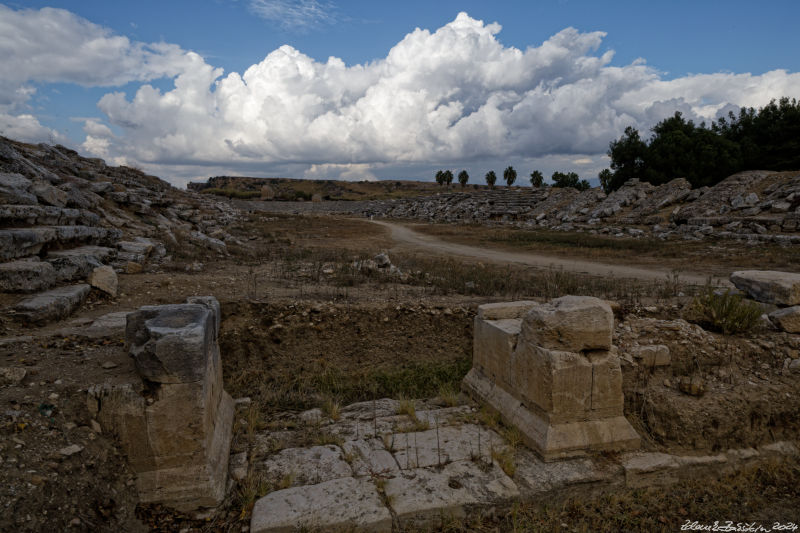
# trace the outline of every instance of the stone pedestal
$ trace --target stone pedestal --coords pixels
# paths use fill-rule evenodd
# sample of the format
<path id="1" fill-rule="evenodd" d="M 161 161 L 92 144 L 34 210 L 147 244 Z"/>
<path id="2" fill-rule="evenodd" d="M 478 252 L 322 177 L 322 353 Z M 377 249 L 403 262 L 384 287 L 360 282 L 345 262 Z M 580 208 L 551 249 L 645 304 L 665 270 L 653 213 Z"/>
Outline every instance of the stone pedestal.
<path id="1" fill-rule="evenodd" d="M 102 427 L 117 435 L 137 476 L 137 488 L 142 503 L 161 503 L 185 512 L 216 506 L 224 499 L 227 480 L 227 468 L 234 410 L 231 397 L 223 390 L 220 355 L 217 340 L 219 325 L 219 305 L 213 297 L 189 298 L 186 304 L 143 307 L 127 316 L 126 341 L 142 382 L 122 387 L 103 387 L 90 390 L 89 405 Z"/>
<path id="2" fill-rule="evenodd" d="M 623 415 L 622 375 L 616 349 L 612 344 L 613 314 L 607 302 L 591 297 L 564 296 L 545 304 L 521 302 L 480 306 L 475 321 L 473 367 L 463 381 L 463 389 L 499 412 L 506 421 L 520 430 L 526 443 L 546 461 L 583 455 L 592 451 L 637 449 L 641 440 Z"/>

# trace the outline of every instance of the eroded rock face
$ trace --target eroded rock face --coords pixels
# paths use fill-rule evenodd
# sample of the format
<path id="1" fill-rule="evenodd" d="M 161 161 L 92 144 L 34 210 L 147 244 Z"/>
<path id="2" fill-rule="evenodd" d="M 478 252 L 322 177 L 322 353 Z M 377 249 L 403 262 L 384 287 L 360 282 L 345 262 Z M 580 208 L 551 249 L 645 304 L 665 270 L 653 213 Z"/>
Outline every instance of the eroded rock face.
<path id="1" fill-rule="evenodd" d="M 761 302 L 774 304 L 782 306 L 792 306 L 800 304 L 800 274 L 794 273 L 775 271 L 747 270 L 749 271 L 738 271 L 731 274 L 730 280 L 737 288 L 746 292 L 754 299 Z"/>
<path id="2" fill-rule="evenodd" d="M 475 319 L 473 367 L 462 384 L 467 392 L 494 408 L 511 424 L 520 430 L 526 443 L 546 461 L 582 455 L 596 450 L 626 450 L 638 448 L 640 439 L 623 415 L 622 373 L 616 347 L 612 346 L 613 312 L 605 301 L 589 297 L 566 296 L 544 304 L 525 302 L 481 306 Z"/>
<path id="3" fill-rule="evenodd" d="M 196 298 L 185 304 L 144 307 L 127 315 L 126 341 L 142 381 L 141 387 L 148 401 L 130 386 L 116 389 L 94 389 L 89 396 L 90 408 L 104 428 L 119 436 L 131 464 L 137 474 L 137 487 L 141 501 L 147 503 L 161 503 L 185 512 L 216 506 L 224 500 L 233 414 L 233 401 L 223 389 L 219 348 L 217 341 L 219 322 L 219 305 L 214 298 Z"/>

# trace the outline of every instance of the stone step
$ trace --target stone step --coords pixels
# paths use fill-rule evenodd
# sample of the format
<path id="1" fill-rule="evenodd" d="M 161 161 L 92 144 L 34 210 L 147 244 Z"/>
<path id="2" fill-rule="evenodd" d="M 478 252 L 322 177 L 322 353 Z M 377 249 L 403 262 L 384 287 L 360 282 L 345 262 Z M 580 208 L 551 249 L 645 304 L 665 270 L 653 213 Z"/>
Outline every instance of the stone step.
<path id="1" fill-rule="evenodd" d="M 121 231 L 114 229 L 77 225 L 69 225 L 65 226 L 49 226 L 22 228 L 0 229 L 0 260 L 5 261 L 39 254 L 44 248 L 54 245 L 63 246 L 84 243 L 99 245 L 106 244 L 111 244 L 121 236 Z"/>
<path id="2" fill-rule="evenodd" d="M 0 205 L 0 227 L 51 226 L 77 225 L 94 226 L 99 225 L 101 220 L 98 215 L 88 210 L 39 205 L 7 205 Z"/>
<path id="3" fill-rule="evenodd" d="M 38 257 L 4 263 L 0 263 L 0 291 L 5 292 L 34 292 L 48 289 L 56 284 L 56 271 L 53 266 L 48 262 L 43 262 Z"/>
<path id="4" fill-rule="evenodd" d="M 90 291 L 90 286 L 86 284 L 77 284 L 58 288 L 37 294 L 20 302 L 13 307 L 14 318 L 20 321 L 37 325 L 41 325 L 68 317 L 85 301 Z"/>
<path id="5" fill-rule="evenodd" d="M 54 267 L 57 281 L 70 281 L 84 279 L 91 273 L 93 269 L 113 260 L 117 256 L 117 251 L 113 248 L 98 246 L 87 245 L 69 249 L 49 252 L 45 260 Z"/>

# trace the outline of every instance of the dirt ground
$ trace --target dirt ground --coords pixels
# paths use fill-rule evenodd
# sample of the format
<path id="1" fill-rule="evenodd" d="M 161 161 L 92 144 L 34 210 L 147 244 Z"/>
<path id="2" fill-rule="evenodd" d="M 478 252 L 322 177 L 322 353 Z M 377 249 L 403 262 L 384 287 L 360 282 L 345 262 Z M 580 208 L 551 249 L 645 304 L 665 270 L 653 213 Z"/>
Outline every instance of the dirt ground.
<path id="1" fill-rule="evenodd" d="M 363 220 L 321 216 L 311 217 L 257 213 L 228 230 L 245 244 L 231 247 L 229 258 L 191 252 L 137 275 L 120 275 L 120 295 L 113 299 L 94 294 L 82 309 L 65 322 L 36 329 L 4 317 L 0 323 L 0 366 L 25 369 L 22 380 L 0 383 L 0 531 L 243 531 L 248 522 L 233 494 L 213 520 L 193 521 L 164 509 L 138 507 L 132 474 L 113 440 L 92 425 L 85 401 L 88 386 L 121 380 L 134 370 L 121 338 L 85 339 L 74 331 L 102 315 L 153 304 L 182 302 L 191 295 L 214 295 L 222 304 L 221 348 L 225 387 L 234 397 L 250 397 L 264 425 L 284 411 L 379 397 L 427 398 L 455 391 L 471 363 L 472 322 L 478 304 L 511 299 L 543 299 L 584 288 L 620 301 L 615 339 L 621 350 L 636 343 L 656 342 L 670 346 L 673 365 L 659 370 L 624 365 L 626 415 L 645 438 L 645 449 L 668 451 L 710 450 L 749 446 L 782 439 L 797 441 L 800 428 L 800 388 L 797 373 L 788 370 L 786 361 L 799 358 L 800 336 L 764 330 L 744 335 L 723 336 L 685 321 L 693 296 L 688 285 L 641 285 L 622 279 L 613 285 L 583 274 L 555 277 L 523 265 L 478 265 L 432 257 L 423 250 L 395 252 L 387 229 Z M 733 258 L 716 254 L 710 242 L 703 268 L 732 270 Z M 400 272 L 391 273 L 374 268 L 368 261 L 385 248 Z M 566 508 L 554 519 L 590 523 L 588 511 Z M 680 386 L 682 377 L 701 379 L 703 394 L 686 394 Z M 780 493 L 781 509 L 800 508 L 797 491 Z M 754 498 L 773 482 L 765 474 L 750 484 Z M 550 518 L 526 508 L 542 531 L 547 530 Z M 510 531 L 511 523 L 502 520 L 481 530 Z M 761 501 L 747 516 L 769 513 L 768 502 Z M 579 250 L 563 245 L 560 253 L 580 256 Z M 3 295 L 4 307 L 18 297 Z M 680 504 L 664 512 L 679 515 Z M 437 226 L 441 239 L 450 236 Z M 641 256 L 629 260 L 641 266 Z"/>

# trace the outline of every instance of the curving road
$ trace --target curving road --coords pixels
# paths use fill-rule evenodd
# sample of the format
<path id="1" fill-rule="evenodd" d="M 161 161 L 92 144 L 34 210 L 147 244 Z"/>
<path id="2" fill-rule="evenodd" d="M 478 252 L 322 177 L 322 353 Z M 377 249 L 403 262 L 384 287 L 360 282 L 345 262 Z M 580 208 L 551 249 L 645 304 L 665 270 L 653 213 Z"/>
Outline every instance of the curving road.
<path id="1" fill-rule="evenodd" d="M 668 269 L 646 268 L 566 258 L 529 253 L 511 252 L 487 248 L 482 248 L 443 241 L 437 237 L 419 233 L 406 226 L 384 221 L 371 220 L 371 222 L 389 229 L 391 237 L 398 249 L 425 251 L 443 255 L 464 257 L 470 259 L 503 264 L 513 263 L 542 268 L 560 269 L 600 276 L 608 276 L 646 280 L 664 280 L 673 273 Z M 693 284 L 705 284 L 709 276 L 703 274 L 681 271 L 679 275 L 681 280 Z M 714 279 L 726 286 L 730 283 L 724 279 Z"/>

